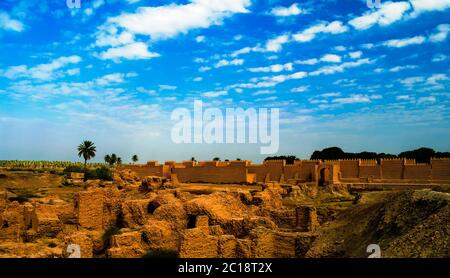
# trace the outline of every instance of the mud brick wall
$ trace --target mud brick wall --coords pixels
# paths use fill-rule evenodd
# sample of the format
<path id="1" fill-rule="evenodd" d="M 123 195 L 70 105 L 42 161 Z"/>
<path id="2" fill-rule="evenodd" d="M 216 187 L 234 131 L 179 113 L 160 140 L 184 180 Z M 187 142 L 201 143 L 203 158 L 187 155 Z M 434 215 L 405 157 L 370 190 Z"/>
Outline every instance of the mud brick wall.
<path id="1" fill-rule="evenodd" d="M 450 180 L 450 159 L 432 159 L 431 163 L 432 171 L 432 179 L 435 180 Z"/>
<path id="2" fill-rule="evenodd" d="M 247 167 L 249 173 L 253 173 L 256 174 L 256 181 L 259 182 L 264 182 L 265 180 L 266 175 L 268 172 L 266 167 L 264 166 L 266 165 L 251 165 Z"/>
<path id="3" fill-rule="evenodd" d="M 188 229 L 184 231 L 181 237 L 181 241 L 179 257 L 182 258 L 218 258 L 218 251 L 219 237 L 210 236 L 206 229 L 198 228 Z"/>
<path id="4" fill-rule="evenodd" d="M 269 180 L 272 181 L 279 181 L 284 170 L 285 165 L 285 161 L 283 160 L 270 160 L 264 162 L 264 166 L 266 167 L 267 171 L 268 174 L 269 172 Z"/>
<path id="5" fill-rule="evenodd" d="M 431 165 L 427 164 L 420 164 L 416 165 L 405 165 L 404 167 L 404 171 L 403 175 L 404 179 L 419 180 L 431 180 L 432 173 L 431 169 Z"/>
<path id="6" fill-rule="evenodd" d="M 403 167 L 404 161 L 401 159 L 393 159 L 391 160 L 382 160 L 381 162 L 382 174 L 382 178 L 385 179 L 402 179 L 403 173 Z"/>
<path id="7" fill-rule="evenodd" d="M 96 189 L 92 190 L 85 191 L 78 193 L 75 197 L 75 216 L 78 220 L 78 224 L 82 227 L 88 229 L 94 230 L 98 230 L 103 228 L 103 211 L 104 197 L 102 189 Z"/>
<path id="8" fill-rule="evenodd" d="M 196 166 L 198 167 L 184 168 L 176 168 L 172 169 L 173 173 L 177 174 L 178 180 L 181 182 L 196 182 L 215 183 L 219 182 L 226 183 L 243 183 L 247 182 L 247 169 L 244 167 L 231 167 L 227 166 L 223 167 L 205 166 Z"/>
<path id="9" fill-rule="evenodd" d="M 297 177 L 302 181 L 315 181 L 316 179 L 316 171 L 318 163 L 316 162 L 305 162 L 301 164 L 301 168 L 300 175 Z"/>
<path id="10" fill-rule="evenodd" d="M 367 178 L 372 177 L 378 179 L 382 178 L 381 173 L 381 169 L 380 165 L 361 165 L 359 168 L 359 177 L 362 178 Z"/>
<path id="11" fill-rule="evenodd" d="M 301 169 L 301 165 L 286 165 L 284 169 L 284 174 L 285 180 L 292 179 L 293 179 L 297 176 L 298 177 L 300 177 Z"/>
<path id="12" fill-rule="evenodd" d="M 358 178 L 359 176 L 359 160 L 343 160 L 339 162 L 340 164 L 341 177 L 344 178 Z"/>

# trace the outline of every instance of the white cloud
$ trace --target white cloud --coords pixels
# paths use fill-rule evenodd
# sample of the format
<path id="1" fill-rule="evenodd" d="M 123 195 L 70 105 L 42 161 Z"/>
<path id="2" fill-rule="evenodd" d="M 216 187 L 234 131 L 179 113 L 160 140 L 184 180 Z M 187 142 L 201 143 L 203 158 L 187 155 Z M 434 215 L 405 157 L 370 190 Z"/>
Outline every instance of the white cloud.
<path id="1" fill-rule="evenodd" d="M 247 7 L 251 4 L 250 0 L 191 0 L 190 3 L 180 5 L 172 3 L 167 5 L 154 7 L 140 7 L 133 13 L 123 13 L 118 16 L 108 18 L 105 24 L 99 27 L 97 34 L 97 46 L 116 46 L 102 53 L 101 58 L 106 59 L 117 59 L 121 58 L 132 59 L 146 59 L 155 57 L 156 54 L 148 51 L 147 46 L 140 42 L 134 42 L 135 35 L 149 36 L 151 40 L 157 40 L 173 38 L 180 34 L 189 32 L 190 30 L 202 28 L 207 28 L 213 25 L 220 25 L 224 19 L 229 17 L 237 13 L 248 13 Z M 123 39 L 123 33 L 128 34 Z"/>
<path id="2" fill-rule="evenodd" d="M 224 19 L 238 13 L 245 13 L 250 12 L 246 9 L 250 4 L 250 0 L 192 0 L 190 3 L 182 5 L 170 4 L 164 6 L 152 7 L 141 7 L 134 13 L 124 13 L 116 17 L 109 18 L 107 22 L 117 27 L 120 27 L 134 34 L 147 35 L 154 39 L 166 39 L 174 37 L 181 33 L 186 33 L 192 29 L 203 28 L 207 28 L 213 25 L 220 25 Z"/>
<path id="3" fill-rule="evenodd" d="M 13 19 L 9 16 L 9 14 L 3 11 L 0 11 L 0 29 L 3 29 L 9 31 L 22 32 L 25 28 L 24 24 L 21 21 Z"/>
<path id="4" fill-rule="evenodd" d="M 354 52 L 350 52 L 349 55 L 352 59 L 359 59 L 362 55 L 362 51 L 356 51 Z"/>
<path id="5" fill-rule="evenodd" d="M 126 75 L 122 73 L 115 73 L 111 74 L 108 74 L 96 79 L 96 83 L 101 86 L 105 86 L 114 84 L 121 83 L 125 82 L 125 79 Z"/>
<path id="6" fill-rule="evenodd" d="M 411 77 L 400 80 L 400 83 L 407 87 L 411 87 L 418 83 L 420 83 L 425 81 L 425 78 L 420 76 L 415 76 L 417 77 Z"/>
<path id="7" fill-rule="evenodd" d="M 336 97 L 342 96 L 341 95 L 341 93 L 339 92 L 332 92 L 334 93 L 329 93 L 321 94 L 320 96 L 325 98 Z"/>
<path id="8" fill-rule="evenodd" d="M 316 25 L 310 27 L 299 33 L 293 35 L 294 40 L 298 41 L 299 42 L 308 42 L 312 40 L 316 37 L 316 35 L 321 33 L 338 34 L 348 31 L 348 27 L 343 25 L 344 24 L 340 21 L 334 21 L 330 23 L 320 23 Z"/>
<path id="9" fill-rule="evenodd" d="M 436 98 L 433 96 L 429 96 L 427 97 L 420 97 L 417 101 L 418 104 L 430 103 L 434 103 L 436 102 Z"/>
<path id="10" fill-rule="evenodd" d="M 193 79 L 194 82 L 199 82 L 203 80 L 203 77 L 196 77 L 194 78 Z"/>
<path id="11" fill-rule="evenodd" d="M 320 60 L 324 62 L 339 63 L 341 62 L 341 56 L 333 54 L 327 54 L 323 56 Z"/>
<path id="12" fill-rule="evenodd" d="M 407 65 L 403 66 L 397 66 L 390 69 L 388 70 L 391 72 L 397 72 L 407 69 L 414 69 L 418 67 L 417 65 Z"/>
<path id="13" fill-rule="evenodd" d="M 320 62 L 319 61 L 319 60 L 315 58 L 311 58 L 313 59 L 302 60 L 298 60 L 294 62 L 297 64 L 313 65 L 314 65 Z"/>
<path id="14" fill-rule="evenodd" d="M 348 49 L 344 46 L 340 45 L 339 46 L 335 46 L 334 49 L 337 51 L 345 51 Z"/>
<path id="15" fill-rule="evenodd" d="M 267 42 L 265 46 L 265 50 L 271 52 L 279 52 L 282 48 L 283 44 L 289 42 L 289 35 L 281 35 L 277 37 L 268 41 Z"/>
<path id="16" fill-rule="evenodd" d="M 197 36 L 195 39 L 197 43 L 200 43 L 205 41 L 205 36 Z"/>
<path id="17" fill-rule="evenodd" d="M 355 61 L 349 62 L 345 62 L 339 65 L 331 66 L 326 66 L 319 69 L 310 73 L 311 76 L 326 75 L 333 74 L 338 72 L 342 72 L 347 69 L 350 68 L 358 67 L 365 64 L 370 64 L 374 62 L 374 61 L 367 58 L 363 59 L 360 59 Z"/>
<path id="18" fill-rule="evenodd" d="M 160 90 L 176 90 L 177 88 L 177 86 L 169 85 L 165 85 L 163 84 L 158 86 Z"/>
<path id="19" fill-rule="evenodd" d="M 69 72 L 65 72 L 61 71 L 61 69 L 71 64 L 75 64 L 79 63 L 82 59 L 78 56 L 75 55 L 71 56 L 65 56 L 55 59 L 50 63 L 44 64 L 40 64 L 36 66 L 29 68 L 25 65 L 15 66 L 9 67 L 7 70 L 3 71 L 0 70 L 0 74 L 10 79 L 22 78 L 28 78 L 42 80 L 49 80 L 58 78 L 63 76 L 66 74 L 73 75 L 74 71 Z"/>
<path id="20" fill-rule="evenodd" d="M 295 93 L 299 93 L 308 91 L 309 90 L 309 86 L 301 86 L 293 88 L 290 91 Z"/>
<path id="21" fill-rule="evenodd" d="M 293 69 L 293 64 L 291 63 L 287 63 L 285 64 L 278 64 L 265 67 L 249 68 L 249 71 L 252 72 L 271 72 L 275 73 L 283 71 L 292 71 Z"/>
<path id="22" fill-rule="evenodd" d="M 205 72 L 211 70 L 211 67 L 205 66 L 203 66 L 199 68 L 200 73 L 201 72 Z"/>
<path id="23" fill-rule="evenodd" d="M 391 24 L 397 21 L 402 19 L 406 12 L 412 8 L 408 2 L 386 2 L 381 5 L 381 8 L 377 9 L 374 11 L 370 11 L 361 16 L 354 18 L 348 22 L 353 27 L 358 30 L 365 30 L 375 25 L 386 26 Z"/>
<path id="24" fill-rule="evenodd" d="M 439 82 L 437 81 L 445 81 L 449 80 L 449 77 L 445 74 L 433 74 L 433 75 L 428 78 L 427 77 L 426 83 L 430 85 L 439 85 Z"/>
<path id="25" fill-rule="evenodd" d="M 437 30 L 434 34 L 430 35 L 429 40 L 432 42 L 441 42 L 447 39 L 448 34 L 450 31 L 450 24 L 442 24 L 437 26 Z"/>
<path id="26" fill-rule="evenodd" d="M 299 8 L 297 3 L 295 3 L 288 7 L 285 7 L 279 6 L 273 8 L 270 13 L 275 16 L 281 17 L 285 17 L 297 15 L 304 13 L 306 12 L 300 8 Z"/>
<path id="27" fill-rule="evenodd" d="M 407 38 L 401 39 L 395 39 L 389 40 L 383 43 L 384 46 L 391 47 L 400 48 L 411 45 L 415 45 L 424 43 L 426 40 L 427 39 L 423 36 L 416 36 L 414 37 Z"/>
<path id="28" fill-rule="evenodd" d="M 241 65 L 245 62 L 244 61 L 243 59 L 237 59 L 229 60 L 223 59 L 219 61 L 213 66 L 216 68 L 218 68 L 226 66 L 236 66 Z"/>
<path id="29" fill-rule="evenodd" d="M 413 16 L 417 15 L 424 12 L 437 11 L 442 11 L 449 8 L 450 6 L 450 0 L 409 0 L 412 5 L 414 9 Z"/>
<path id="30" fill-rule="evenodd" d="M 370 103 L 372 99 L 378 99 L 383 98 L 379 95 L 367 95 L 357 94 L 353 94 L 348 97 L 341 98 L 337 98 L 332 100 L 333 103 L 344 104 L 364 103 Z"/>
<path id="31" fill-rule="evenodd" d="M 149 51 L 146 44 L 140 42 L 136 42 L 122 46 L 108 49 L 100 54 L 100 58 L 104 60 L 109 59 L 117 60 L 123 58 L 132 60 L 141 59 L 148 59 L 158 57 L 160 56 L 160 54 Z"/>
<path id="32" fill-rule="evenodd" d="M 407 95 L 398 95 L 400 96 L 396 96 L 396 100 L 409 100 L 413 99 L 411 96 Z"/>
<path id="33" fill-rule="evenodd" d="M 217 97 L 222 96 L 228 95 L 228 92 L 226 91 L 213 91 L 209 92 L 206 92 L 202 94 L 204 97 L 213 98 Z"/>
<path id="34" fill-rule="evenodd" d="M 448 56 L 444 54 L 437 54 L 433 56 L 432 61 L 433 62 L 439 62 L 444 61 L 448 59 Z"/>

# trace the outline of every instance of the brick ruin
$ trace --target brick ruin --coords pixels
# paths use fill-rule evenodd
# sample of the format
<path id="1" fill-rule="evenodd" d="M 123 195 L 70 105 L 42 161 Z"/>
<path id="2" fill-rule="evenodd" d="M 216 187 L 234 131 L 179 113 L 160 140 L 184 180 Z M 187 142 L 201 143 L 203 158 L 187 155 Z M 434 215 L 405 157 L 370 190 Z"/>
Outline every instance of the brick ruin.
<path id="1" fill-rule="evenodd" d="M 152 176 L 170 177 L 175 175 L 179 182 L 186 183 L 246 183 L 269 182 L 293 183 L 300 182 L 315 182 L 321 184 L 350 183 L 385 183 L 450 182 L 450 159 L 436 159 L 432 158 L 430 164 L 418 163 L 410 159 L 397 159 L 363 160 L 359 159 L 351 160 L 299 160 L 288 166 L 284 160 L 272 160 L 266 161 L 262 164 L 253 164 L 249 161 L 231 161 L 227 162 L 213 161 L 204 161 L 200 162 L 188 161 L 178 163 L 170 160 L 161 165 L 156 161 L 151 161 L 144 165 L 125 165 L 120 168 L 131 170 L 141 177 Z"/>

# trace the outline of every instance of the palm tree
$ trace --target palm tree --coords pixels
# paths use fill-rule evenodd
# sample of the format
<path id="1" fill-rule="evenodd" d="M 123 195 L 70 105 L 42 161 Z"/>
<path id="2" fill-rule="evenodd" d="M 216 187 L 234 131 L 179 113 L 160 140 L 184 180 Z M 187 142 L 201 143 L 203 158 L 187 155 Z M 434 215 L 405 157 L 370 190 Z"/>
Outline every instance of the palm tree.
<path id="1" fill-rule="evenodd" d="M 106 155 L 105 155 L 104 159 L 105 163 L 110 164 L 111 158 L 112 157 L 108 154 Z"/>
<path id="2" fill-rule="evenodd" d="M 92 158 L 95 157 L 96 151 L 96 147 L 93 142 L 89 141 L 83 141 L 78 147 L 78 156 L 84 158 L 84 166 L 86 169 L 87 161 L 88 160 Z"/>
<path id="3" fill-rule="evenodd" d="M 117 161 L 117 165 L 121 165 L 122 164 L 122 160 L 121 157 L 118 157 L 116 163 Z"/>
<path id="4" fill-rule="evenodd" d="M 134 164 L 135 163 L 139 160 L 137 155 L 136 154 L 132 156 L 132 160 Z"/>
<path id="5" fill-rule="evenodd" d="M 115 164 L 117 161 L 117 155 L 113 153 L 114 154 L 111 154 L 109 163 L 110 163 L 111 166 Z"/>
<path id="6" fill-rule="evenodd" d="M 213 161 L 220 161 L 220 158 L 219 157 L 215 157 L 214 156 Z"/>

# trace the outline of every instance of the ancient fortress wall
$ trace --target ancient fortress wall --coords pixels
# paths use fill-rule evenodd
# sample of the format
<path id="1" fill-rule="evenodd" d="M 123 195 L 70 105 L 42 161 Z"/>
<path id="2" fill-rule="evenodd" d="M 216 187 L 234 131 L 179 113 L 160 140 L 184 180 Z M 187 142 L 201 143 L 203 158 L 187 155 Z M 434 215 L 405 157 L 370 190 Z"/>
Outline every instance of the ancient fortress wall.
<path id="1" fill-rule="evenodd" d="M 216 182 L 225 183 L 243 183 L 247 182 L 247 176 L 248 170 L 244 167 L 216 166 L 199 166 L 201 167 L 178 168 L 173 168 L 172 172 L 176 174 L 179 181 L 181 182 L 218 183 Z"/>
<path id="2" fill-rule="evenodd" d="M 151 161 L 144 165 L 131 165 L 121 166 L 122 169 L 128 169 L 134 171 L 141 177 L 154 175 L 159 176 L 170 177 L 171 173 L 176 174 L 180 182 L 232 183 L 273 182 L 282 182 L 290 180 L 295 180 L 303 182 L 314 181 L 321 179 L 334 182 L 342 181 L 349 182 L 390 182 L 439 181 L 450 181 L 450 159 L 432 159 L 430 164 L 417 164 L 413 159 L 397 159 L 363 160 L 352 159 L 354 160 L 334 160 L 330 161 L 310 160 L 295 161 L 294 164 L 288 165 L 282 160 L 266 161 L 262 164 L 253 164 L 249 161 L 204 161 L 200 162 L 190 161 L 185 161 L 181 163 L 170 161 L 163 165 L 155 161 Z M 328 169 L 324 175 L 319 174 L 324 168 Z"/>
<path id="3" fill-rule="evenodd" d="M 432 171 L 432 179 L 435 180 L 450 180 L 450 159 L 432 159 L 431 163 Z"/>
<path id="4" fill-rule="evenodd" d="M 402 179 L 403 171 L 404 160 L 402 159 L 396 159 L 386 160 L 382 159 L 381 162 L 382 175 L 384 179 Z"/>
<path id="5" fill-rule="evenodd" d="M 359 160 L 342 160 L 338 162 L 340 162 L 340 166 L 341 176 L 343 178 L 359 178 Z"/>

